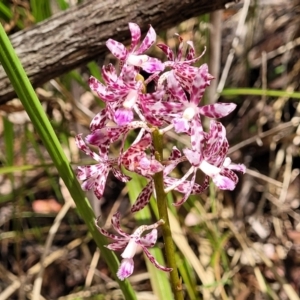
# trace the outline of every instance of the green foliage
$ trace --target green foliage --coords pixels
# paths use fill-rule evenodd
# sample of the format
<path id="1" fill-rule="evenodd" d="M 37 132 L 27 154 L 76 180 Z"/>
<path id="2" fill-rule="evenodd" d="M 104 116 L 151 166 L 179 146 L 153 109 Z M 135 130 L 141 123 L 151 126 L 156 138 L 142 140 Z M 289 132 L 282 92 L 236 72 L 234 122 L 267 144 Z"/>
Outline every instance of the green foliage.
<path id="1" fill-rule="evenodd" d="M 30 0 L 30 4 L 33 16 L 36 23 L 40 22 L 48 18 L 52 15 L 51 6 L 51 4 L 49 0 Z"/>
<path id="2" fill-rule="evenodd" d="M 2 26 L 0 24 L 0 61 L 16 92 L 38 133 L 57 169 L 59 174 L 63 180 L 71 195 L 76 204 L 79 213 L 86 223 L 97 244 L 106 260 L 109 267 L 115 275 L 118 267 L 118 262 L 114 254 L 103 246 L 107 241 L 98 231 L 94 223 L 95 216 L 92 209 L 79 184 L 67 158 L 55 133 L 50 123 L 20 62 Z M 133 291 L 128 281 L 121 282 L 120 280 L 119 284 L 125 296 L 129 299 L 136 299 Z"/>
<path id="3" fill-rule="evenodd" d="M 65 9 L 69 8 L 69 4 L 64 0 L 56 0 L 57 3 L 61 11 L 62 10 L 67 10 Z"/>
<path id="4" fill-rule="evenodd" d="M 26 9 L 21 7 L 14 6 L 7 1 L 2 1 L 4 2 L 0 2 L 0 22 L 3 23 L 15 22 L 18 29 L 20 29 L 24 28 L 24 23 L 22 19 L 22 18 L 19 17 L 19 15 L 22 16 L 26 15 Z"/>

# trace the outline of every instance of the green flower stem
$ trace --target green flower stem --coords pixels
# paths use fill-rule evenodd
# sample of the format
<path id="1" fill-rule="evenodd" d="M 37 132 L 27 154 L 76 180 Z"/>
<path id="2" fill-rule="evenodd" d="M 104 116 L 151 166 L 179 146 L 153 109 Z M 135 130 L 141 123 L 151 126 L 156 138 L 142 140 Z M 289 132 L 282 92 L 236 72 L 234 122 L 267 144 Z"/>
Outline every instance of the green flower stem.
<path id="1" fill-rule="evenodd" d="M 16 92 L 23 105 L 54 163 L 61 177 L 65 183 L 72 197 L 76 204 L 78 212 L 85 222 L 97 245 L 100 248 L 102 257 L 103 257 L 112 273 L 115 275 L 117 271 L 119 263 L 114 253 L 103 246 L 107 244 L 106 238 L 99 233 L 94 223 L 95 217 L 92 209 L 79 184 L 67 158 L 64 153 L 60 143 L 47 117 L 23 68 L 1 24 L 0 25 L 0 61 Z M 135 293 L 132 288 L 128 280 L 121 281 L 116 278 L 126 299 L 136 299 Z"/>
<path id="2" fill-rule="evenodd" d="M 175 300 L 183 300 L 182 284 L 178 274 L 175 256 L 175 249 L 172 237 L 171 232 L 170 224 L 168 216 L 167 203 L 166 194 L 164 190 L 163 172 L 159 172 L 154 175 L 154 180 L 157 202 L 158 210 L 159 214 L 159 218 L 164 220 L 165 223 L 160 227 L 162 227 L 163 237 L 165 245 L 165 251 L 167 263 L 169 268 L 170 267 L 174 269 L 170 272 L 170 276 L 171 284 L 174 295 Z M 155 157 L 158 161 L 162 162 L 163 158 L 163 135 L 156 129 L 152 134 L 153 138 L 153 142 L 155 151 Z"/>

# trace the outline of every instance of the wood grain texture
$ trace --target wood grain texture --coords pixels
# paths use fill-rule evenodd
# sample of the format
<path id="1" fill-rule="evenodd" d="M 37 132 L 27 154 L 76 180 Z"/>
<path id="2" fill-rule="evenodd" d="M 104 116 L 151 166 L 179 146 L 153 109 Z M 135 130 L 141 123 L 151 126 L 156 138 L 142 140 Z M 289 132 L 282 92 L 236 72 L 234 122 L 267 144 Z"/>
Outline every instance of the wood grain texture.
<path id="1" fill-rule="evenodd" d="M 150 23 L 156 31 L 166 29 L 192 17 L 223 8 L 230 1 L 226 0 L 142 0 L 90 0 L 78 6 L 57 14 L 51 18 L 32 27 L 10 36 L 11 41 L 32 83 L 36 87 L 55 77 L 60 75 L 96 58 L 103 56 L 107 51 L 105 43 L 108 38 L 113 38 L 123 43 L 131 37 L 128 28 L 128 22 L 134 22 L 140 25 L 143 33 L 147 31 Z M 13 98 L 15 94 L 1 65 L 0 68 L 0 105 Z"/>

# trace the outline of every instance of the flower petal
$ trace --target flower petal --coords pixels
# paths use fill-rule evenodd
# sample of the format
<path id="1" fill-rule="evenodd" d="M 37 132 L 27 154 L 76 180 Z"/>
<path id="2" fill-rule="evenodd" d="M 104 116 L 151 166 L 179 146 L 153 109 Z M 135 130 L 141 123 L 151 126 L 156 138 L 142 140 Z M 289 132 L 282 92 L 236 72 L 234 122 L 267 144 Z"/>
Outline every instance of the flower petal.
<path id="1" fill-rule="evenodd" d="M 130 238 L 128 243 L 126 247 L 121 255 L 121 257 L 126 258 L 133 258 L 136 253 L 137 247 L 138 247 L 138 243 L 136 243 L 135 239 Z"/>
<path id="2" fill-rule="evenodd" d="M 190 182 L 187 190 L 182 199 L 175 203 L 172 204 L 175 206 L 179 206 L 186 202 L 186 201 L 191 194 L 192 192 L 193 187 L 195 182 L 196 176 L 196 171 L 194 171 L 194 173 Z"/>
<path id="3" fill-rule="evenodd" d="M 139 211 L 145 207 L 149 202 L 153 191 L 153 183 L 151 180 L 143 189 L 139 195 L 136 201 L 133 205 L 131 209 L 131 212 L 135 212 Z"/>
<path id="4" fill-rule="evenodd" d="M 98 146 L 102 144 L 108 144 L 110 143 L 110 139 L 108 136 L 106 128 L 101 128 L 103 129 L 97 129 L 95 130 L 90 134 L 86 136 L 85 141 L 89 144 L 93 145 Z"/>
<path id="5" fill-rule="evenodd" d="M 113 175 L 119 180 L 122 182 L 125 182 L 123 183 L 130 181 L 131 179 L 132 178 L 124 174 L 119 170 L 113 167 L 112 170 Z"/>
<path id="6" fill-rule="evenodd" d="M 100 233 L 106 237 L 119 242 L 117 243 L 120 245 L 120 249 L 123 249 L 126 245 L 128 242 L 128 240 L 124 240 L 124 237 L 121 237 L 114 234 L 109 233 L 108 231 L 98 226 L 96 222 L 96 225 Z M 122 245 L 124 246 L 121 246 Z"/>
<path id="7" fill-rule="evenodd" d="M 114 251 L 119 251 L 123 250 L 126 246 L 128 242 L 127 240 L 123 240 L 123 238 L 119 237 L 120 239 L 119 241 L 111 243 L 111 244 L 104 246 L 108 249 Z"/>
<path id="8" fill-rule="evenodd" d="M 234 189 L 236 185 L 234 181 L 227 177 L 220 174 L 217 175 L 212 177 L 213 181 L 218 188 L 222 190 L 234 190 Z"/>
<path id="9" fill-rule="evenodd" d="M 121 235 L 129 239 L 130 235 L 125 232 L 121 229 L 120 222 L 120 212 L 116 212 L 112 217 L 111 222 L 112 225 L 115 231 L 116 231 Z"/>
<path id="10" fill-rule="evenodd" d="M 141 37 L 141 32 L 140 27 L 135 23 L 131 23 L 130 21 L 129 25 L 129 29 L 131 33 L 131 42 L 130 51 L 134 50 L 139 42 Z"/>
<path id="11" fill-rule="evenodd" d="M 145 52 L 153 45 L 156 40 L 156 33 L 152 26 L 150 24 L 150 27 L 146 35 L 139 48 L 135 52 L 135 54 L 140 55 L 138 54 L 143 54 Z"/>
<path id="12" fill-rule="evenodd" d="M 185 133 L 189 132 L 190 126 L 188 120 L 184 118 L 174 118 L 172 121 L 173 126 L 174 124 L 174 129 L 176 133 L 180 133 L 184 132 Z"/>
<path id="13" fill-rule="evenodd" d="M 104 168 L 103 172 L 98 175 L 95 181 L 94 188 L 94 192 L 95 196 L 100 200 L 103 195 L 107 178 L 109 171 L 108 165 L 106 168 Z"/>
<path id="14" fill-rule="evenodd" d="M 82 151 L 87 155 L 91 157 L 92 158 L 97 161 L 101 161 L 100 157 L 94 152 L 89 149 L 84 142 L 82 138 L 82 134 L 77 134 L 79 135 L 75 136 L 75 142 L 78 148 Z"/>
<path id="15" fill-rule="evenodd" d="M 236 164 L 231 162 L 231 159 L 227 157 L 224 161 L 223 166 L 228 169 L 236 171 L 238 171 L 244 174 L 246 172 L 246 168 L 245 165 L 241 164 Z"/>
<path id="16" fill-rule="evenodd" d="M 186 157 L 191 164 L 191 165 L 196 167 L 200 165 L 202 159 L 203 159 L 199 152 L 191 150 L 186 148 L 187 149 L 183 149 L 183 151 Z"/>
<path id="17" fill-rule="evenodd" d="M 90 177 L 81 184 L 81 187 L 83 191 L 88 191 L 92 189 L 94 189 L 95 182 L 95 178 L 94 177 Z"/>
<path id="18" fill-rule="evenodd" d="M 170 61 L 174 61 L 175 59 L 174 53 L 172 49 L 168 46 L 165 44 L 158 43 L 160 44 L 155 45 L 159 48 L 167 55 L 167 59 Z"/>
<path id="19" fill-rule="evenodd" d="M 213 163 L 219 166 L 220 165 L 215 162 L 220 161 L 224 162 L 223 161 L 225 158 L 227 154 L 229 146 L 228 142 L 226 138 L 226 130 L 224 126 L 219 122 L 212 120 L 210 123 L 210 130 L 208 135 L 207 133 L 206 139 L 207 141 L 205 150 L 203 151 L 204 157 L 210 161 L 210 163 Z"/>
<path id="20" fill-rule="evenodd" d="M 150 73 L 160 72 L 164 70 L 165 66 L 159 59 L 148 57 L 148 60 L 142 63 L 141 66 L 142 69 L 147 72 Z"/>
<path id="21" fill-rule="evenodd" d="M 118 270 L 117 273 L 117 277 L 122 281 L 126 278 L 127 278 L 131 275 L 132 275 L 134 268 L 134 263 L 132 258 L 126 258 L 122 260 Z"/>
<path id="22" fill-rule="evenodd" d="M 172 151 L 168 160 L 174 160 L 179 158 L 183 156 L 182 155 L 179 149 L 175 146 L 173 146 Z"/>
<path id="23" fill-rule="evenodd" d="M 89 79 L 89 85 L 90 89 L 98 94 L 99 98 L 104 99 L 106 97 L 107 91 L 106 86 L 104 85 L 94 77 L 92 75 Z"/>
<path id="24" fill-rule="evenodd" d="M 126 59 L 128 51 L 127 51 L 126 47 L 122 44 L 112 39 L 108 39 L 106 43 L 107 48 L 108 48 L 115 57 L 122 61 Z"/>
<path id="25" fill-rule="evenodd" d="M 166 267 L 159 264 L 149 251 L 146 247 L 142 246 L 144 252 L 152 264 L 154 264 L 156 268 L 157 268 L 163 271 L 168 272 L 170 272 L 174 269 Z"/>
<path id="26" fill-rule="evenodd" d="M 201 153 L 203 152 L 203 149 L 205 149 L 205 138 L 203 128 L 199 118 L 195 118 L 191 120 L 191 142 L 192 150 L 193 150 L 200 154 Z"/>
<path id="27" fill-rule="evenodd" d="M 209 176 L 205 176 L 203 183 L 200 185 L 195 183 L 192 190 L 191 195 L 197 195 L 202 193 L 208 188 L 209 184 Z"/>
<path id="28" fill-rule="evenodd" d="M 185 42 L 189 45 L 188 54 L 187 52 L 186 60 L 193 60 L 195 56 L 195 50 L 194 45 L 192 41 L 189 41 Z"/>
<path id="29" fill-rule="evenodd" d="M 134 117 L 133 110 L 131 109 L 124 108 L 120 108 L 118 109 L 117 109 L 114 116 L 114 120 L 119 126 L 123 126 L 126 125 L 132 121 L 133 121 Z"/>
<path id="30" fill-rule="evenodd" d="M 146 247 L 153 247 L 155 244 L 157 240 L 157 229 L 153 229 L 151 232 L 140 238 L 140 242 Z"/>
<path id="31" fill-rule="evenodd" d="M 188 100 L 184 91 L 177 79 L 175 78 L 174 73 L 175 72 L 169 72 L 169 74 L 167 78 L 167 86 L 168 90 L 175 99 L 183 103 L 188 103 Z"/>
<path id="32" fill-rule="evenodd" d="M 106 123 L 107 119 L 107 117 L 108 113 L 106 109 L 102 109 L 98 114 L 96 114 L 92 121 L 91 120 L 90 127 L 91 131 L 95 131 L 94 130 L 103 128 L 105 123 Z"/>
<path id="33" fill-rule="evenodd" d="M 117 82 L 118 78 L 118 76 L 115 68 L 111 63 L 107 65 L 104 65 L 102 68 L 102 77 L 105 82 L 107 85 L 111 85 Z"/>
<path id="34" fill-rule="evenodd" d="M 220 118 L 224 117 L 228 115 L 236 108 L 236 104 L 232 103 L 214 103 L 216 104 L 206 105 L 199 108 L 199 113 L 207 117 L 212 118 Z"/>
<path id="35" fill-rule="evenodd" d="M 206 88 L 210 85 L 210 82 L 213 77 L 208 73 L 208 68 L 207 64 L 204 64 L 200 66 L 200 67 L 194 78 L 190 93 L 190 102 L 195 104 L 198 105 L 202 98 Z"/>

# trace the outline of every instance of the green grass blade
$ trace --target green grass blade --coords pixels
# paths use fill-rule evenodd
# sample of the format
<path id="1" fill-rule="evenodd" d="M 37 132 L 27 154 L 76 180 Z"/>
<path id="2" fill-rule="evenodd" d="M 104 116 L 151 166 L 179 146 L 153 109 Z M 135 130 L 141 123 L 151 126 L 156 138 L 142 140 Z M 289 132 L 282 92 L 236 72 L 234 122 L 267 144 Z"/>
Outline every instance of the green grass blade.
<path id="1" fill-rule="evenodd" d="M 71 166 L 51 125 L 19 60 L 2 25 L 0 23 L 0 61 L 16 92 L 46 148 L 61 177 L 65 183 L 77 207 L 79 214 L 83 218 L 97 245 L 101 250 L 101 255 L 107 263 L 112 273 L 116 274 L 118 267 L 118 261 L 113 252 L 104 247 L 107 242 L 106 238 L 99 233 L 94 223 L 95 216 L 87 198 L 85 196 Z M 136 299 L 135 294 L 128 280 L 120 281 L 116 278 L 126 299 Z"/>
<path id="2" fill-rule="evenodd" d="M 3 3 L 0 3 L 0 17 L 7 20 L 11 19 L 13 16 L 13 14 L 10 8 Z"/>
<path id="3" fill-rule="evenodd" d="M 31 9 L 36 23 L 37 23 L 44 20 L 48 18 L 52 15 L 50 1 L 48 0 L 31 0 L 30 3 Z"/>
<path id="4" fill-rule="evenodd" d="M 3 3 L 0 2 L 0 19 L 2 19 L 8 22 L 14 18 L 14 15 L 12 9 Z M 22 22 L 19 19 L 18 21 L 17 19 L 16 24 L 19 29 L 22 29 L 24 27 Z"/>
<path id="5" fill-rule="evenodd" d="M 14 154 L 13 156 L 14 150 L 13 144 L 14 136 L 13 125 L 7 118 L 3 118 L 4 138 L 5 151 L 5 155 L 6 165 L 9 166 L 13 166 L 14 158 Z"/>
<path id="6" fill-rule="evenodd" d="M 69 8 L 69 4 L 64 0 L 58 0 L 56 1 L 58 5 L 61 10 L 65 10 Z"/>
<path id="7" fill-rule="evenodd" d="M 187 258 L 182 259 L 178 253 L 176 253 L 176 259 L 178 266 L 179 271 L 185 285 L 186 290 L 191 300 L 195 300 L 200 299 L 200 295 L 197 291 L 196 281 L 193 270 L 189 263 L 188 264 Z"/>
<path id="8" fill-rule="evenodd" d="M 224 89 L 221 93 L 222 96 L 233 96 L 244 95 L 261 96 L 280 97 L 287 97 L 300 99 L 300 92 L 287 91 L 271 90 L 256 89 L 248 88 L 236 88 L 234 89 Z"/>
<path id="9" fill-rule="evenodd" d="M 98 79 L 98 80 L 102 81 L 102 77 L 101 73 L 100 69 L 101 70 L 97 63 L 94 61 L 91 62 L 87 64 L 89 65 L 87 65 L 89 69 L 91 75 Z"/>
<path id="10" fill-rule="evenodd" d="M 31 165 L 13 166 L 5 166 L 0 168 L 0 175 L 8 174 L 12 173 L 28 171 L 34 170 L 38 168 L 47 168 L 52 167 L 55 165 L 53 164 L 42 164 L 40 165 Z"/>
<path id="11" fill-rule="evenodd" d="M 3 134 L 4 136 L 4 140 L 5 152 L 4 153 L 5 165 L 9 167 L 13 166 L 14 162 L 14 130 L 13 125 L 7 118 L 3 118 L 3 126 L 4 130 Z M 15 191 L 14 184 L 15 186 L 14 178 L 13 174 L 9 174 L 8 177 L 11 183 L 12 187 L 12 195 L 15 195 Z"/>

